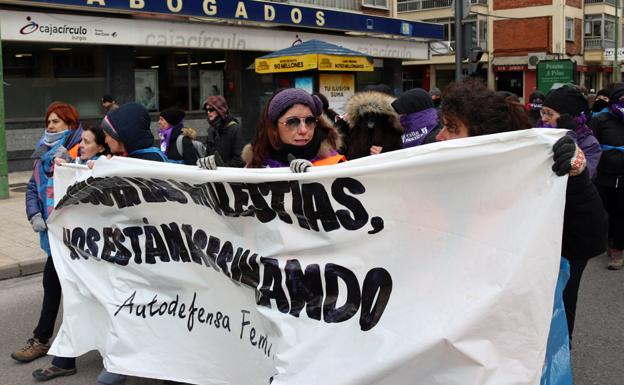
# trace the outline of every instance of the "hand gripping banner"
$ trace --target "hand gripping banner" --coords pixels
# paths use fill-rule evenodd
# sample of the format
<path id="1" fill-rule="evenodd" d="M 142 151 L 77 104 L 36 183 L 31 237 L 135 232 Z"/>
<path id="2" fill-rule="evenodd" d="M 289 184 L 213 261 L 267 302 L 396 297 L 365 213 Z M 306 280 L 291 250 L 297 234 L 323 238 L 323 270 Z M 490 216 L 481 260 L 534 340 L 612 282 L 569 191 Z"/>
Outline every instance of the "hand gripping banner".
<path id="1" fill-rule="evenodd" d="M 562 131 L 535 129 L 426 145 L 294 174 L 287 169 L 220 169 L 216 171 L 115 157 L 96 161 L 93 170 L 58 167 L 55 173 L 55 210 L 49 224 L 54 263 L 61 279 L 64 298 L 63 323 L 50 354 L 72 357 L 97 349 L 110 372 L 198 384 L 258 385 L 353 384 L 475 384 L 500 385 L 539 384 L 541 375 L 559 265 L 566 179 L 552 173 L 552 146 Z"/>

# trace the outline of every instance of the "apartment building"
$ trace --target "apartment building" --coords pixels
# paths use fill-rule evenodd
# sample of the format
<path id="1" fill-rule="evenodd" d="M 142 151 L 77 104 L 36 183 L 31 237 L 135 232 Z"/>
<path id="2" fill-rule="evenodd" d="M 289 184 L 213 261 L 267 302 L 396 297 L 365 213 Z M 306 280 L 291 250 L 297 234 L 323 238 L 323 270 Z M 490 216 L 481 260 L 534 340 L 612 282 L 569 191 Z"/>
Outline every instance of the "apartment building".
<path id="1" fill-rule="evenodd" d="M 525 100 L 536 87 L 537 82 L 536 65 L 540 60 L 556 60 L 571 59 L 575 64 L 575 81 L 590 89 L 598 89 L 613 80 L 613 62 L 605 60 L 604 49 L 615 47 L 615 30 L 622 27 L 616 14 L 615 0 L 515 0 L 469 0 L 470 12 L 463 21 L 473 26 L 472 47 L 483 51 L 483 68 L 478 75 L 486 80 L 492 89 L 514 92 Z M 443 43 L 432 43 L 430 60 L 423 62 L 404 61 L 404 87 L 443 88 L 454 80 L 454 54 L 455 36 L 453 4 L 452 0 L 397 0 L 397 17 L 406 19 L 436 22 L 445 25 L 445 35 Z"/>

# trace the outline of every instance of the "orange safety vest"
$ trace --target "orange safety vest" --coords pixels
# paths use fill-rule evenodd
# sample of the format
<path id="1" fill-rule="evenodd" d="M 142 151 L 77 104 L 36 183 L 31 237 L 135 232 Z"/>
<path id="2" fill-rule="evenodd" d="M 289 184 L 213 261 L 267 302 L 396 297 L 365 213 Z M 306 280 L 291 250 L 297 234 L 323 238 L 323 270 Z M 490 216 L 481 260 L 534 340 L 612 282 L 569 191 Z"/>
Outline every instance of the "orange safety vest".
<path id="1" fill-rule="evenodd" d="M 346 157 L 344 155 L 338 154 L 336 155 L 317 160 L 311 163 L 315 166 L 320 166 L 333 165 L 346 161 Z"/>
<path id="2" fill-rule="evenodd" d="M 75 159 L 78 158 L 79 146 L 79 144 L 76 144 L 75 146 L 68 150 L 68 154 L 73 158 Z"/>

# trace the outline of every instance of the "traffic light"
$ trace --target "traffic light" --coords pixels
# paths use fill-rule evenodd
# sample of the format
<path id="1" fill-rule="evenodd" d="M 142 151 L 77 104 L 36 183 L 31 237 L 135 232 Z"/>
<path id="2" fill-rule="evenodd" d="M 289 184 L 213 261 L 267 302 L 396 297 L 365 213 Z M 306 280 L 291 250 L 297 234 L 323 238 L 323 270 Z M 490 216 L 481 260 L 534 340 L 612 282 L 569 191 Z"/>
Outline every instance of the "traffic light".
<path id="1" fill-rule="evenodd" d="M 476 48 L 470 49 L 468 65 L 468 76 L 475 76 L 479 73 L 483 66 L 483 64 L 481 61 L 484 52 L 480 49 Z"/>

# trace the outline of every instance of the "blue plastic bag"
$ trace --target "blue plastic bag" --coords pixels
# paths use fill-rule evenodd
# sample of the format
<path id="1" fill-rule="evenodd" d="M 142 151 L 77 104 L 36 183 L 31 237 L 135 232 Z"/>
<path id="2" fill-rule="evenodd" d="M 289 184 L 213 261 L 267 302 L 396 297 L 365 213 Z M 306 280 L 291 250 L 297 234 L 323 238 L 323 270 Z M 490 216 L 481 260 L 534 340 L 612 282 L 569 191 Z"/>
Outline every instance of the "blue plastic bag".
<path id="1" fill-rule="evenodd" d="M 565 311 L 563 301 L 563 292 L 570 275 L 570 267 L 568 261 L 562 257 L 560 264 L 560 269 L 555 294 L 555 298 L 551 323 L 541 381 L 541 385 L 570 385 L 573 383 L 570 356 L 569 338 Z"/>

